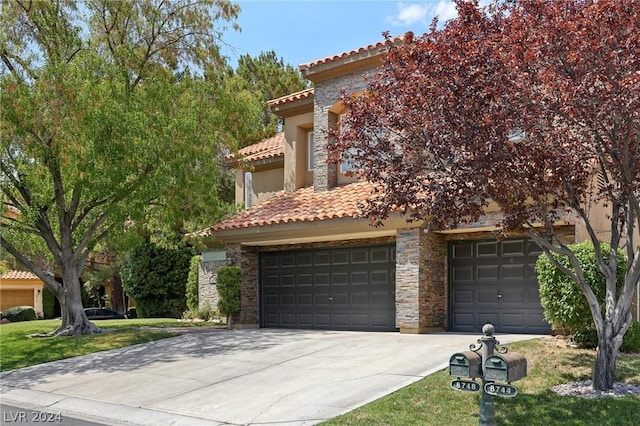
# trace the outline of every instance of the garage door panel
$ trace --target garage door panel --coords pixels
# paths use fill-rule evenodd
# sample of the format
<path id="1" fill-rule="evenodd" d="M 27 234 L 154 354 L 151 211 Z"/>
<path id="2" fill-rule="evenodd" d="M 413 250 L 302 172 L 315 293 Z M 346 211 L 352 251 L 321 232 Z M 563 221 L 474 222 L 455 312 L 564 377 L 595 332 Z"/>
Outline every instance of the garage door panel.
<path id="1" fill-rule="evenodd" d="M 498 242 L 482 242 L 477 244 L 477 257 L 495 257 L 498 253 Z"/>
<path id="2" fill-rule="evenodd" d="M 493 312 L 480 312 L 477 314 L 478 322 L 482 324 L 491 323 L 495 325 L 495 326 L 499 326 L 499 322 L 498 319 L 499 317 L 497 313 Z"/>
<path id="3" fill-rule="evenodd" d="M 369 260 L 369 249 L 363 249 L 352 249 L 350 255 L 350 263 L 353 264 L 366 264 L 370 263 Z"/>
<path id="4" fill-rule="evenodd" d="M 471 243 L 460 243 L 453 246 L 452 257 L 455 259 L 464 259 L 473 258 L 474 250 L 474 245 Z"/>
<path id="5" fill-rule="evenodd" d="M 348 265 L 349 263 L 349 252 L 346 250 L 339 250 L 341 251 L 336 251 L 331 253 L 331 263 L 334 265 Z"/>
<path id="6" fill-rule="evenodd" d="M 296 281 L 297 287 L 309 287 L 313 285 L 313 275 L 311 274 L 298 274 L 297 277 Z"/>
<path id="7" fill-rule="evenodd" d="M 371 284 L 376 285 L 386 285 L 394 282 L 394 275 L 391 271 L 385 270 L 379 271 L 381 270 L 372 270 L 371 273 Z"/>
<path id="8" fill-rule="evenodd" d="M 365 286 L 369 285 L 369 276 L 368 272 L 364 271 L 365 272 L 352 272 L 351 275 L 351 284 L 356 285 L 361 285 Z"/>
<path id="9" fill-rule="evenodd" d="M 395 330 L 395 246 L 384 246 L 278 252 L 262 253 L 261 258 L 261 284 L 263 325 L 267 327 L 312 328 L 350 330 L 365 330 L 388 331 Z M 293 260 L 298 266 L 293 269 L 289 266 Z M 272 260 L 281 257 L 285 258 L 286 262 Z M 280 285 L 286 278 L 287 286 Z M 308 265 L 311 258 L 313 265 Z"/>
<path id="10" fill-rule="evenodd" d="M 289 266 L 292 267 L 296 266 L 296 257 L 292 255 L 287 255 L 289 256 L 282 256 L 280 260 L 280 265 L 281 267 L 285 267 Z"/>
<path id="11" fill-rule="evenodd" d="M 452 273 L 453 271 L 453 279 L 457 282 L 472 282 L 474 276 L 472 267 L 454 267 Z"/>
<path id="12" fill-rule="evenodd" d="M 297 305 L 295 306 L 304 307 L 309 307 L 313 306 L 313 295 L 311 294 L 298 294 L 297 297 Z"/>
<path id="13" fill-rule="evenodd" d="M 497 305 L 498 301 L 497 293 L 498 295 L 497 289 L 490 289 L 479 288 L 475 290 L 477 295 L 477 303 L 486 305 L 489 304 L 493 305 Z"/>
<path id="14" fill-rule="evenodd" d="M 314 266 L 328 266 L 332 263 L 330 262 L 331 258 L 328 252 L 324 251 L 325 252 L 318 252 L 314 254 Z"/>
<path id="15" fill-rule="evenodd" d="M 518 327 L 522 327 L 526 322 L 526 317 L 524 313 L 515 313 L 504 313 L 502 316 L 502 326 Z"/>
<path id="16" fill-rule="evenodd" d="M 490 281 L 494 282 L 498 280 L 498 265 L 494 265 L 490 266 L 481 266 L 477 267 L 476 271 L 477 281 Z"/>
<path id="17" fill-rule="evenodd" d="M 474 292 L 469 289 L 463 290 L 465 289 L 456 289 L 453 295 L 453 300 L 456 305 L 461 304 L 468 304 L 473 303 L 474 299 Z"/>
<path id="18" fill-rule="evenodd" d="M 347 272 L 342 272 L 340 273 L 336 273 L 332 274 L 332 283 L 334 286 L 343 285 L 349 285 L 349 273 Z"/>
<path id="19" fill-rule="evenodd" d="M 502 275 L 504 280 L 519 281 L 523 281 L 528 277 L 527 272 L 527 266 L 523 264 L 519 264 L 517 265 L 504 265 L 500 268 L 502 268 Z"/>
<path id="20" fill-rule="evenodd" d="M 514 240 L 510 241 L 502 241 L 502 256 L 520 257 L 525 255 L 525 248 L 527 243 L 526 240 Z"/>
<path id="21" fill-rule="evenodd" d="M 302 326 L 307 326 L 307 325 L 316 327 L 329 328 L 331 324 L 331 314 L 327 313 L 315 313 L 317 314 L 310 315 L 308 316 L 312 316 L 314 320 L 313 324 L 301 323 Z M 305 316 L 307 315 L 309 314 L 305 314 Z"/>
<path id="22" fill-rule="evenodd" d="M 334 306 L 348 306 L 349 304 L 349 294 L 347 293 L 340 293 L 332 292 L 331 297 L 331 301 Z"/>
<path id="23" fill-rule="evenodd" d="M 367 307 L 369 304 L 369 294 L 365 292 L 354 292 L 352 293 L 351 294 L 351 299 L 350 304 L 355 307 Z"/>

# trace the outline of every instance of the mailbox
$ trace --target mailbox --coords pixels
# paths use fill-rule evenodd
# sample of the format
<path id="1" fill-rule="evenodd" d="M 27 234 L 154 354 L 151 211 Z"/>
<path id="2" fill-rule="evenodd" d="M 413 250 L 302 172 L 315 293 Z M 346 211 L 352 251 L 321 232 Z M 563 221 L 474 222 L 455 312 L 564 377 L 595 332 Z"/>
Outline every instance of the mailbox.
<path id="1" fill-rule="evenodd" d="M 485 361 L 484 370 L 484 380 L 491 381 L 510 382 L 518 380 L 527 376 L 527 363 L 526 359 L 522 354 L 515 352 L 509 352 L 511 353 L 499 354 L 491 356 Z"/>
<path id="2" fill-rule="evenodd" d="M 451 356 L 449 364 L 449 375 L 462 378 L 474 378 L 482 376 L 481 365 L 481 357 L 478 353 L 471 351 L 464 351 L 466 352 L 457 353 Z"/>

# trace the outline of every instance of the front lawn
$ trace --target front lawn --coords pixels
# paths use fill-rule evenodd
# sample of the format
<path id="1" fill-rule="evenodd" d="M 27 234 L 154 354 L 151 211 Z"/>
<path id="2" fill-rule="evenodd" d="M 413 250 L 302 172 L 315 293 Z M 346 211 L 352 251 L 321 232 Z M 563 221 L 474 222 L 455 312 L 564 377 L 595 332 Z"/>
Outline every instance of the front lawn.
<path id="1" fill-rule="evenodd" d="M 528 362 L 528 377 L 513 383 L 519 389 L 516 398 L 495 397 L 496 420 L 498 425 L 577 425 L 607 425 L 616 426 L 640 424 L 640 395 L 616 398 L 592 399 L 559 396 L 550 389 L 557 384 L 590 379 L 590 373 L 595 357 L 595 351 L 566 348 L 559 345 L 559 341 L 551 338 L 544 338 L 507 345 L 510 349 L 524 354 Z M 441 371 L 398 391 L 344 415 L 335 418 L 322 425 L 454 425 L 458 426 L 477 425 L 479 420 L 479 393 L 465 393 L 451 389 L 449 371 Z M 640 384 L 640 355 L 620 354 L 617 365 L 617 380 Z"/>
<path id="2" fill-rule="evenodd" d="M 0 325 L 0 371 L 5 371 L 56 360 L 152 341 L 177 335 L 174 331 L 158 330 L 159 328 L 210 325 L 210 323 L 194 322 L 179 322 L 175 319 L 130 319 L 126 320 L 103 320 L 93 321 L 97 326 L 108 332 L 100 334 L 77 337 L 29 338 L 30 334 L 48 333 L 60 326 L 60 320 L 48 320 L 19 322 Z"/>

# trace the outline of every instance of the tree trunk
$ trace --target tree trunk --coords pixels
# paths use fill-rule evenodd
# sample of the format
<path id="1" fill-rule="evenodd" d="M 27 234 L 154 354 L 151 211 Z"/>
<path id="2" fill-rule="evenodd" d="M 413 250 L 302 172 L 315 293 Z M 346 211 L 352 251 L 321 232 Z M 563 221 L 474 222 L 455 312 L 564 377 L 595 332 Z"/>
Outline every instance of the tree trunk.
<path id="1" fill-rule="evenodd" d="M 111 287 L 110 285 L 111 291 L 110 297 L 111 303 L 111 307 L 113 310 L 126 315 L 126 310 L 124 298 L 124 294 L 122 286 L 122 282 L 119 273 L 115 272 L 110 281 Z"/>
<path id="2" fill-rule="evenodd" d="M 604 329 L 598 331 L 598 344 L 595 364 L 592 376 L 592 386 L 594 390 L 601 391 L 609 390 L 613 388 L 615 377 L 615 368 L 617 358 L 622 341 L 622 337 L 618 337 L 619 333 L 615 331 L 610 321 L 604 321 Z"/>
<path id="3" fill-rule="evenodd" d="M 75 268 L 63 265 L 62 264 L 63 286 L 59 300 L 61 305 L 62 323 L 60 327 L 52 333 L 55 336 L 74 336 L 101 333 L 102 330 L 89 321 L 85 315 L 81 297 L 81 286 L 79 276 L 75 271 Z"/>

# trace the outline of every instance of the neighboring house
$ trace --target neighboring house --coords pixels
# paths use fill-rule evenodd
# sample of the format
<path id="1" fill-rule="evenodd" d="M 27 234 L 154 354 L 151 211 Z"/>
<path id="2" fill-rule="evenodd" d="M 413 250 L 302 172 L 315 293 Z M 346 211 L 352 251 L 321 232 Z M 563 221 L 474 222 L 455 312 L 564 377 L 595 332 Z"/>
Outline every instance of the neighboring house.
<path id="1" fill-rule="evenodd" d="M 424 223 L 409 223 L 399 214 L 390 218 L 380 227 L 372 227 L 366 218 L 358 218 L 359 204 L 371 195 L 372 185 L 344 175 L 351 166 L 347 163 L 329 164 L 326 130 L 336 128 L 345 109 L 339 100 L 341 92 L 356 93 L 366 90 L 364 76 L 378 67 L 385 44 L 380 43 L 301 65 L 302 73 L 315 87 L 268 102 L 271 109 L 285 120 L 284 133 L 241 150 L 230 161 L 236 169 L 236 202 L 244 204 L 247 209 L 202 232 L 213 248 L 222 241 L 224 246 L 204 254 L 200 272 L 201 302 L 216 304 L 215 270 L 225 264 L 238 264 L 242 269 L 242 309 L 233 321 L 236 327 L 253 327 L 418 332 L 446 331 L 479 332 L 486 322 L 494 323 L 498 332 L 527 333 L 546 333 L 551 330 L 543 317 L 534 265 L 540 249 L 523 235 L 513 235 L 502 241 L 496 241 L 494 224 L 498 222 L 499 210 L 491 211 L 479 222 L 449 232 L 425 232 Z M 567 241 L 581 239 L 584 232 L 570 216 L 557 224 Z"/>
<path id="2" fill-rule="evenodd" d="M 39 315 L 43 316 L 43 288 L 44 284 L 33 272 L 13 270 L 5 273 L 0 276 L 0 311 L 4 311 L 10 308 L 18 306 L 32 306 Z"/>

